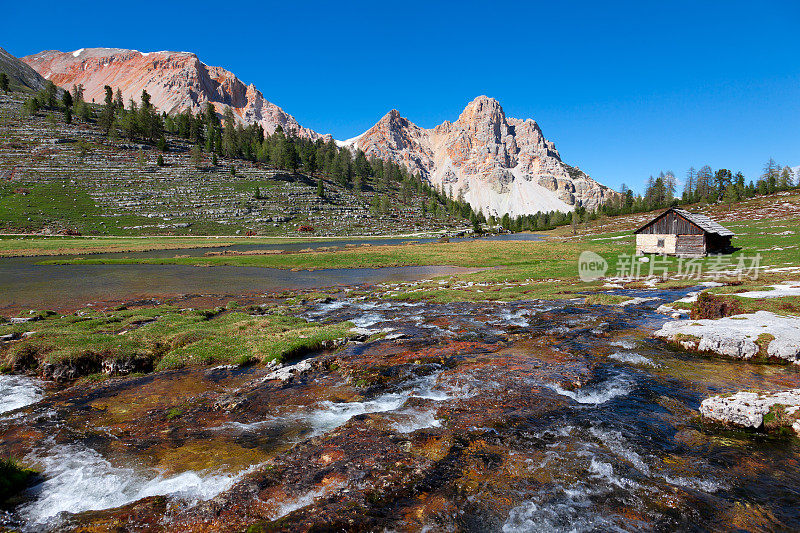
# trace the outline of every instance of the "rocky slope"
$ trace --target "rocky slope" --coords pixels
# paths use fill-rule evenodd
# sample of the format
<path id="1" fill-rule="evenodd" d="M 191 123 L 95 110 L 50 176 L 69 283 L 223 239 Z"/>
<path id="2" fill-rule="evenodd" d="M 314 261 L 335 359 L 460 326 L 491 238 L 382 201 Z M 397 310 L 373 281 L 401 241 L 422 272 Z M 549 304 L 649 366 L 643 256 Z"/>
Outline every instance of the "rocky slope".
<path id="1" fill-rule="evenodd" d="M 456 196 L 462 195 L 473 207 L 482 209 L 485 214 L 502 215 L 506 213 L 517 215 L 553 210 L 568 211 L 577 206 L 595 208 L 618 194 L 603 186 L 579 170 L 563 163 L 553 142 L 547 140 L 536 122 L 530 119 L 523 120 L 507 117 L 498 101 L 482 95 L 469 103 L 455 122 L 446 121 L 432 129 L 423 129 L 404 118 L 396 110 L 392 110 L 367 132 L 344 143 L 351 148 L 363 150 L 367 155 L 395 161 L 428 178 L 432 184 Z"/>
<path id="2" fill-rule="evenodd" d="M 10 86 L 12 90 L 32 90 L 37 91 L 44 88 L 46 80 L 27 64 L 9 53 L 4 49 L 0 47 L 0 72 L 4 72 L 9 78 Z"/>
<path id="3" fill-rule="evenodd" d="M 155 107 L 168 113 L 179 112 L 187 108 L 196 113 L 202 110 L 207 102 L 211 102 L 220 114 L 228 105 L 243 123 L 258 123 L 270 134 L 279 125 L 286 131 L 294 130 L 302 137 L 317 139 L 322 135 L 300 125 L 295 118 L 264 98 L 254 85 L 246 85 L 230 72 L 220 67 L 207 66 L 193 53 L 167 51 L 144 53 L 138 51 L 112 48 L 79 49 L 73 52 L 45 51 L 21 59 L 43 76 L 61 87 L 69 88 L 76 84 L 83 84 L 87 101 L 103 102 L 105 85 L 121 89 L 126 104 L 129 98 L 139 102 L 142 90 L 147 90 Z"/>

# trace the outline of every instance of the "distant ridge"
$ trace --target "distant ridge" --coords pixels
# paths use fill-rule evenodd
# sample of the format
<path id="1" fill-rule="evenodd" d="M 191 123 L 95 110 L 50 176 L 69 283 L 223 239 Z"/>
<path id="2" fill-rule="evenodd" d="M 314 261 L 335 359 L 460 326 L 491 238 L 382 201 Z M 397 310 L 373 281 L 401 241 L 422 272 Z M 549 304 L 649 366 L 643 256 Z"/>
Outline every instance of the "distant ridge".
<path id="1" fill-rule="evenodd" d="M 9 78 L 11 88 L 15 90 L 25 90 L 38 91 L 44 88 L 46 83 L 46 79 L 24 62 L 9 53 L 4 49 L 0 47 L 0 72 L 4 72 Z"/>

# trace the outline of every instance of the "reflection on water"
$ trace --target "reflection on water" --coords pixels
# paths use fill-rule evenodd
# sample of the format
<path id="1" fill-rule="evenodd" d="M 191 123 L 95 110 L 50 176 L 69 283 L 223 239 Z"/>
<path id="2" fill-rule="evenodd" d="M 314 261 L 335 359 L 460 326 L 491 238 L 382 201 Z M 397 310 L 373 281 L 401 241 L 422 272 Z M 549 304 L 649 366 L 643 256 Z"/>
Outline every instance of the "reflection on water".
<path id="1" fill-rule="evenodd" d="M 463 272 L 471 272 L 475 269 L 444 266 L 337 269 L 310 271 L 293 271 L 269 268 L 224 266 L 216 267 L 201 267 L 173 265 L 35 265 L 31 258 L 0 261 L 0 308 L 57 308 L 75 306 L 97 301 L 112 301 L 127 298 L 187 294 L 211 294 L 232 295 L 386 282 L 417 280 Z"/>
<path id="2" fill-rule="evenodd" d="M 407 281 L 472 271 L 473 270 L 447 266 L 335 269 L 293 272 L 286 270 L 251 267 L 201 267 L 170 265 L 36 265 L 40 257 L 18 257 L 14 258 L 0 258 L 0 309 L 49 308 L 76 307 L 90 302 L 186 294 L 209 294 L 234 295 L 361 284 Z M 241 244 L 225 247 L 178 249 L 135 252 L 94 254 L 92 258 L 171 258 L 176 255 L 201 256 L 210 252 L 230 251 L 277 250 L 295 251 L 325 247 L 332 247 L 397 245 L 410 242 L 423 243 L 436 241 L 434 238 L 335 240 L 315 242 L 260 244 Z M 540 240 L 536 234 L 511 234 L 485 237 L 489 240 Z M 47 259 L 73 258 L 78 256 L 51 256 Z M 450 241 L 455 242 L 474 239 L 457 238 Z"/>

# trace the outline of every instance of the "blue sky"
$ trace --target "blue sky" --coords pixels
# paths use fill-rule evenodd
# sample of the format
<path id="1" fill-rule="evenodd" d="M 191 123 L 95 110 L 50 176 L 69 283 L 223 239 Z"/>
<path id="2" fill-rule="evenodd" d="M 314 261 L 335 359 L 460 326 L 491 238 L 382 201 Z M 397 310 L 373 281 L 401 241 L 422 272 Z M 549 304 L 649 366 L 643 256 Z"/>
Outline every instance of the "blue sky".
<path id="1" fill-rule="evenodd" d="M 279 2 L 235 2 L 227 11 L 224 4 L 197 1 L 164 3 L 68 2 L 6 3 L 0 45 L 18 57 L 51 48 L 66 51 L 95 46 L 196 52 L 203 62 L 229 69 L 246 83 L 254 83 L 268 99 L 292 114 L 304 125 L 342 140 L 362 133 L 393 107 L 424 128 L 455 119 L 467 103 L 480 93 L 499 99 L 508 116 L 537 119 L 547 138 L 554 141 L 564 159 L 614 188 L 624 183 L 639 190 L 649 175 L 671 169 L 681 178 L 689 166 L 727 167 L 756 178 L 768 157 L 792 166 L 800 164 L 800 1 L 789 1 L 555 2 Z"/>

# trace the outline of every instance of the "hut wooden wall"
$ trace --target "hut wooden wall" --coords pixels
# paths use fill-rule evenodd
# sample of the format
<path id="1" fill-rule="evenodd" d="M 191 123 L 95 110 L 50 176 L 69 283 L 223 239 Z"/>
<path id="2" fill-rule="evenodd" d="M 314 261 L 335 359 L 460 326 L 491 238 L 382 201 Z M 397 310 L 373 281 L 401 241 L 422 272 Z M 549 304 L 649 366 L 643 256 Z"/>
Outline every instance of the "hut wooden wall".
<path id="1" fill-rule="evenodd" d="M 680 235 L 677 237 L 676 248 L 676 255 L 695 256 L 701 256 L 706 254 L 706 240 L 704 235 Z"/>

